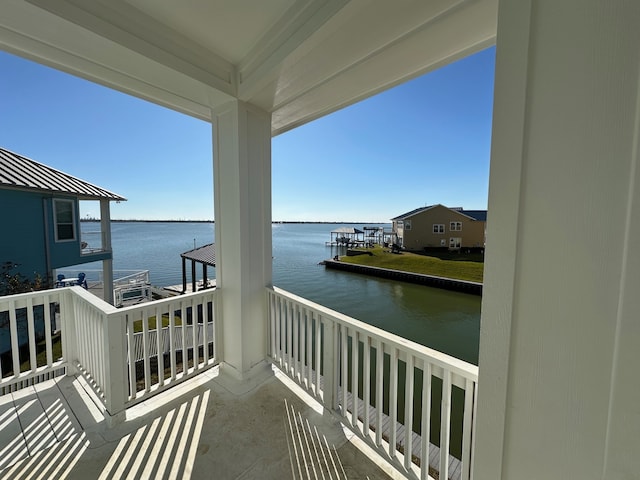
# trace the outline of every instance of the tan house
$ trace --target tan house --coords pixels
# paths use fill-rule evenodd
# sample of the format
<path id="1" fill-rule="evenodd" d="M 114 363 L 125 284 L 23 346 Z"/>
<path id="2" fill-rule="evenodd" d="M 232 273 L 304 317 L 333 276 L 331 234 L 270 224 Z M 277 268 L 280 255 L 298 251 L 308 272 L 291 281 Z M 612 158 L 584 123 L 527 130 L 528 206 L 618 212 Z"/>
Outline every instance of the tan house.
<path id="1" fill-rule="evenodd" d="M 461 208 L 451 208 L 438 204 L 416 209 L 392 219 L 393 231 L 396 235 L 398 244 L 408 250 L 422 250 L 426 248 L 439 248 L 446 247 L 451 250 L 457 250 L 463 248 L 483 249 L 485 245 L 486 222 L 487 210 L 465 210 Z"/>

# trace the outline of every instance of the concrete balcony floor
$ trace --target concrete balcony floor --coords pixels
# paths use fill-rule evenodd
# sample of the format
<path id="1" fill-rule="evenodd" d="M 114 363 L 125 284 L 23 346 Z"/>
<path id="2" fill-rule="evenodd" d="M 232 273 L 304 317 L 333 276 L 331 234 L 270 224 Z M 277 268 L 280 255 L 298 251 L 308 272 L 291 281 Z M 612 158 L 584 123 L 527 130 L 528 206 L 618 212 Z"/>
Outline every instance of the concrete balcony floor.
<path id="1" fill-rule="evenodd" d="M 0 397 L 0 478 L 22 479 L 31 478 L 109 479 L 130 478 L 230 479 L 375 479 L 404 478 L 343 427 L 334 416 L 321 410 L 318 404 L 275 368 L 238 392 L 239 385 L 220 376 L 216 367 L 127 410 L 126 420 L 110 428 L 93 399 L 93 394 L 82 378 L 62 377 Z"/>

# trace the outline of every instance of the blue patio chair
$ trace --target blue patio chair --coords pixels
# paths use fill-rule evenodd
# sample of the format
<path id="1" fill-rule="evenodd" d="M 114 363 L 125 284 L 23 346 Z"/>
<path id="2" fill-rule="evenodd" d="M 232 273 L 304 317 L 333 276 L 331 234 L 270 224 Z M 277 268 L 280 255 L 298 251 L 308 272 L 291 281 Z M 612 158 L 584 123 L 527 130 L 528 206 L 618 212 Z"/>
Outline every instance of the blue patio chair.
<path id="1" fill-rule="evenodd" d="M 86 277 L 85 273 L 82 273 L 82 272 L 78 274 L 78 280 L 76 285 L 81 286 L 86 289 L 88 289 L 88 286 L 86 281 Z"/>
<path id="2" fill-rule="evenodd" d="M 65 275 L 63 274 L 58 274 L 57 277 L 56 287 L 63 287 L 64 285 L 63 280 L 65 279 Z"/>

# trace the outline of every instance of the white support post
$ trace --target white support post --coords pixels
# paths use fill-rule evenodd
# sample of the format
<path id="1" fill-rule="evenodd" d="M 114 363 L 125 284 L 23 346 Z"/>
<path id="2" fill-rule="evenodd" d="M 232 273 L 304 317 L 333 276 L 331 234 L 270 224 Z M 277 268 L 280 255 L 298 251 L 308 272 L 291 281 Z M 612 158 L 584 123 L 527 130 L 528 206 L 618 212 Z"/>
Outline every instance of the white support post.
<path id="1" fill-rule="evenodd" d="M 106 386 L 105 391 L 105 405 L 109 416 L 108 420 L 112 425 L 124 421 L 125 415 L 125 402 L 128 396 L 127 365 L 127 352 L 126 315 L 116 313 L 104 314 L 104 333 L 105 343 L 104 347 L 105 377 Z"/>
<path id="2" fill-rule="evenodd" d="M 219 318 L 222 323 L 222 344 L 221 373 L 241 381 L 248 380 L 260 371 L 267 370 L 267 314 L 264 298 L 265 287 L 272 286 L 271 217 L 271 115 L 236 99 L 212 111 L 214 154 L 214 189 L 216 233 L 216 279 L 221 311 Z"/>
<path id="3" fill-rule="evenodd" d="M 102 235 L 102 249 L 112 253 L 111 231 L 110 220 L 110 204 L 108 199 L 101 199 L 100 202 L 101 227 Z M 112 305 L 114 304 L 113 291 L 113 262 L 112 257 L 103 261 L 103 297 L 106 302 Z"/>
<path id="4" fill-rule="evenodd" d="M 494 112 L 481 337 L 480 342 L 477 421 L 473 473 L 476 479 L 547 478 L 634 478 L 640 469 L 637 447 L 640 428 L 640 392 L 637 369 L 640 358 L 640 330 L 638 326 L 640 279 L 640 152 L 640 3 L 631 1 L 565 0 L 501 0 L 499 5 Z"/>

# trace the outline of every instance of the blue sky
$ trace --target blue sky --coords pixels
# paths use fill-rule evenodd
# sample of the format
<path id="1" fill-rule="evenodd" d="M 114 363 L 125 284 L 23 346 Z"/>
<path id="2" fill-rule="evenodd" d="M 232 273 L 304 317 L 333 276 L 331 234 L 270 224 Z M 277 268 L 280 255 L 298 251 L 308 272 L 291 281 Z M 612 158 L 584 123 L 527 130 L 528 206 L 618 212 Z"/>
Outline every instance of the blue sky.
<path id="1" fill-rule="evenodd" d="M 387 222 L 393 217 L 421 206 L 438 203 L 470 209 L 485 209 L 487 202 L 495 48 L 490 48 L 279 136 L 272 140 L 273 220 Z M 211 154 L 211 129 L 209 124 L 0 51 L 0 146 L 125 196 L 129 201 L 112 205 L 112 219 L 213 219 L 213 178 Z M 82 214 L 94 213 L 89 206 Z"/>

